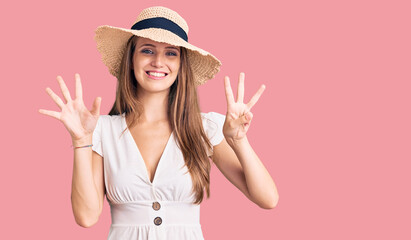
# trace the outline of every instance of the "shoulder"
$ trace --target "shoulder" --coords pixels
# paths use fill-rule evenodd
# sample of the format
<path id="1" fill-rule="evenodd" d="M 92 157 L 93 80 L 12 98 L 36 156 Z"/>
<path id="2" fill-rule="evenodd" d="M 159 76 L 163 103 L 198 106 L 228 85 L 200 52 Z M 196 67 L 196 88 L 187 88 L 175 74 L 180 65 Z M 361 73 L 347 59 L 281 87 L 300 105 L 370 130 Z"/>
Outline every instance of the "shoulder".
<path id="1" fill-rule="evenodd" d="M 95 128 L 94 133 L 101 136 L 102 139 L 106 139 L 106 141 L 109 139 L 116 139 L 122 135 L 122 133 L 126 128 L 126 124 L 124 119 L 122 115 L 100 115 L 98 119 L 97 124 Z"/>
<path id="2" fill-rule="evenodd" d="M 221 114 L 222 113 L 212 112 L 206 112 L 208 113 L 201 112 L 201 116 L 202 118 L 203 124 L 205 123 L 206 124 L 212 122 L 218 122 L 222 120 L 226 121 L 225 120 L 225 115 Z"/>
<path id="3" fill-rule="evenodd" d="M 207 135 L 212 144 L 212 145 L 216 145 L 221 142 L 221 141 L 223 137 L 223 133 L 222 131 L 226 116 L 220 113 L 215 112 L 211 112 L 205 113 L 201 113 L 203 125 L 205 132 Z"/>
<path id="4" fill-rule="evenodd" d="M 221 128 L 225 121 L 225 115 L 215 112 L 209 112 L 205 113 L 201 112 L 201 115 L 204 129 L 207 131 L 208 130 L 214 130 L 220 128 Z"/>
<path id="5" fill-rule="evenodd" d="M 102 131 L 106 131 L 109 129 L 114 127 L 115 129 L 119 127 L 124 125 L 123 120 L 123 115 L 100 115 L 98 119 L 97 125 L 96 128 L 98 128 Z"/>
<path id="6" fill-rule="evenodd" d="M 101 122 L 117 122 L 115 121 L 119 122 L 121 121 L 124 115 L 125 114 L 120 114 L 122 115 L 100 115 L 98 121 Z"/>

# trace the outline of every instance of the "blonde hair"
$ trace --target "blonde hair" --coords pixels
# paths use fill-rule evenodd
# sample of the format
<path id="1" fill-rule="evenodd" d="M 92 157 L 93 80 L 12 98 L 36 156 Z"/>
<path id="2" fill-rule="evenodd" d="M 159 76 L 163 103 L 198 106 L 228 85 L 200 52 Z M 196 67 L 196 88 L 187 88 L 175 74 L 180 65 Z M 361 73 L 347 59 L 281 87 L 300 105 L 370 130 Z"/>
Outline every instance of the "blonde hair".
<path id="1" fill-rule="evenodd" d="M 191 176 L 193 187 L 192 191 L 196 194 L 194 203 L 200 204 L 204 197 L 204 189 L 208 198 L 210 195 L 210 174 L 211 164 L 207 154 L 207 149 L 211 150 L 212 146 L 204 130 L 202 122 L 196 87 L 192 70 L 187 57 L 187 49 L 182 47 L 180 57 L 180 66 L 177 79 L 170 87 L 167 112 L 171 128 L 175 133 L 174 135 L 177 143 L 183 155 L 185 163 Z M 137 99 L 137 81 L 131 68 L 134 53 L 138 36 L 132 36 L 128 41 L 121 63 L 115 102 L 108 115 L 116 115 L 124 113 L 128 116 L 130 114 L 134 114 L 138 118 L 143 113 L 143 105 Z M 133 118 L 129 128 L 133 127 L 136 123 L 136 118 Z"/>

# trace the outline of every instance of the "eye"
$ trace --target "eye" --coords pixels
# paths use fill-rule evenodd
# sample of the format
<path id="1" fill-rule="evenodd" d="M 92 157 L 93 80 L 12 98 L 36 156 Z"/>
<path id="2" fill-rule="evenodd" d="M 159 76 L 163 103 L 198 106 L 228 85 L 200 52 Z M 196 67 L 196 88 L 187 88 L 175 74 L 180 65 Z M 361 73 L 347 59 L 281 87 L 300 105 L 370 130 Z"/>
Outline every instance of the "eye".
<path id="1" fill-rule="evenodd" d="M 144 49 L 140 51 L 143 53 L 149 54 L 153 53 L 150 49 Z"/>
<path id="2" fill-rule="evenodd" d="M 166 55 L 171 56 L 175 56 L 179 55 L 175 52 L 171 51 L 169 52 L 167 52 Z"/>

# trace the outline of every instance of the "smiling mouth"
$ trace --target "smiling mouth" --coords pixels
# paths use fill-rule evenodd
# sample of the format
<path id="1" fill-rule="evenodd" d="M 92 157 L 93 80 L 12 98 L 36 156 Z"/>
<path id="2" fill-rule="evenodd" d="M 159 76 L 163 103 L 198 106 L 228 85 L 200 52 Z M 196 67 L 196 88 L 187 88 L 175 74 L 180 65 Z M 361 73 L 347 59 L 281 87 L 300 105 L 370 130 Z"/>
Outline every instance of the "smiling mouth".
<path id="1" fill-rule="evenodd" d="M 163 73 L 155 72 L 146 71 L 146 74 L 153 77 L 157 77 L 161 78 L 166 76 L 168 75 L 167 73 Z"/>

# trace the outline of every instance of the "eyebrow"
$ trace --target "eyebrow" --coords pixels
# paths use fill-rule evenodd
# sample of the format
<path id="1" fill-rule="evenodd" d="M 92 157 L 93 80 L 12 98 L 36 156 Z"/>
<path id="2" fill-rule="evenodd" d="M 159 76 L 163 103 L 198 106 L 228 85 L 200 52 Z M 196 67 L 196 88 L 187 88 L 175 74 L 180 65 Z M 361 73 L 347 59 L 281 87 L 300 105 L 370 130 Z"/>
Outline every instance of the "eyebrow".
<path id="1" fill-rule="evenodd" d="M 154 48 L 157 46 L 150 44 L 143 44 L 143 45 L 138 48 L 140 48 L 146 46 L 154 47 Z M 174 49 L 179 51 L 180 49 L 176 47 L 170 46 L 166 47 L 168 49 Z"/>

